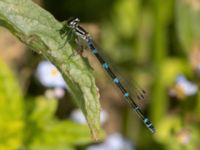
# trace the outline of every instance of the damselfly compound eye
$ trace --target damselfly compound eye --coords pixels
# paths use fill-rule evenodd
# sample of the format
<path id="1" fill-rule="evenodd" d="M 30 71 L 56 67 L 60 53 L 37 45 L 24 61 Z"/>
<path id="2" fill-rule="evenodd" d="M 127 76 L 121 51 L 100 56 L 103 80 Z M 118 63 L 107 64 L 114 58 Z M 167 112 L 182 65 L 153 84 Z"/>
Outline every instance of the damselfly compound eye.
<path id="1" fill-rule="evenodd" d="M 78 18 L 70 18 L 67 22 L 68 26 L 72 28 L 75 28 L 78 23 L 80 22 L 80 19 Z"/>

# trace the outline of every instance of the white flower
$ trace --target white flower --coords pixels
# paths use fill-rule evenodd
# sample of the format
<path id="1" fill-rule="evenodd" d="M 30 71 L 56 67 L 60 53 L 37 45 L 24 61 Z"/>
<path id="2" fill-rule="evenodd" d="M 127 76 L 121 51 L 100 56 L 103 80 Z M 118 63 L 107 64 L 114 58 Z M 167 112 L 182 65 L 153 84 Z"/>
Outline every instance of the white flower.
<path id="1" fill-rule="evenodd" d="M 123 138 L 121 134 L 119 133 L 115 133 L 110 135 L 109 135 L 102 144 L 94 145 L 88 147 L 87 150 L 134 150 L 134 148 L 133 144 L 129 141 Z"/>
<path id="2" fill-rule="evenodd" d="M 41 62 L 40 62 L 37 68 L 36 75 L 38 79 L 41 83 L 43 85 L 47 87 L 54 87 L 67 88 L 67 87 L 64 80 L 61 75 L 61 74 L 53 64 L 52 64 L 48 61 L 43 61 Z"/>
<path id="3" fill-rule="evenodd" d="M 70 118 L 76 122 L 80 123 L 81 124 L 87 124 L 85 117 L 80 109 L 77 109 L 73 110 L 70 116 Z M 102 110 L 100 113 L 100 123 L 103 124 L 107 121 L 108 117 L 108 116 L 107 112 Z"/>
<path id="4" fill-rule="evenodd" d="M 60 99 L 64 97 L 65 93 L 65 90 L 62 88 L 55 88 L 53 89 L 47 89 L 45 92 L 45 96 L 49 99 L 56 98 Z"/>
<path id="5" fill-rule="evenodd" d="M 186 129 L 182 129 L 177 135 L 177 138 L 180 143 L 184 144 L 188 144 L 191 140 L 191 132 L 190 131 Z"/>
<path id="6" fill-rule="evenodd" d="M 190 96 L 196 94 L 198 92 L 198 88 L 197 85 L 189 81 L 184 77 L 186 76 L 180 75 L 178 77 L 177 75 L 176 81 L 176 85 L 172 88 L 171 88 L 169 92 L 170 96 L 175 96 L 181 98 L 185 97 L 186 96 Z"/>
<path id="7" fill-rule="evenodd" d="M 184 77 L 186 76 L 181 75 L 180 74 L 177 78 L 176 82 L 178 87 L 180 87 L 182 90 L 184 94 L 188 96 L 193 95 L 197 93 L 198 89 L 197 85 L 194 84 L 189 81 Z"/>

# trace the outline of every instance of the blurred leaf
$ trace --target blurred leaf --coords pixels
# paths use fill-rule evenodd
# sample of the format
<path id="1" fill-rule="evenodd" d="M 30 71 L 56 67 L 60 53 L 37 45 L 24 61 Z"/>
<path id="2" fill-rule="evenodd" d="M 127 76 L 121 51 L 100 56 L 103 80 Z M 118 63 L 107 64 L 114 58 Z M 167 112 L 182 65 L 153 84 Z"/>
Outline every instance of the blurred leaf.
<path id="1" fill-rule="evenodd" d="M 134 54 L 131 48 L 133 44 L 133 37 L 136 32 L 137 34 L 138 25 L 139 27 L 139 22 L 141 7 L 141 1 L 139 0 L 120 0 L 115 2 L 112 12 L 111 17 L 103 26 L 101 39 L 103 47 L 104 47 L 106 52 L 108 56 L 112 57 L 112 59 L 119 63 L 119 62 L 128 61 L 132 60 L 132 57 Z"/>
<path id="2" fill-rule="evenodd" d="M 154 29 L 154 37 L 153 42 L 154 40 L 154 46 L 152 50 L 152 56 L 151 58 L 153 62 L 154 60 L 154 65 L 159 65 L 166 56 L 167 54 L 169 40 L 167 36 L 168 34 L 168 27 L 170 24 L 172 20 L 173 16 L 174 0 L 170 0 L 166 1 L 165 2 L 164 4 L 162 0 L 152 0 L 153 2 L 153 10 L 152 10 L 154 13 L 154 24 L 155 22 Z"/>
<path id="3" fill-rule="evenodd" d="M 174 0 L 170 0 L 166 1 L 165 2 L 164 4 L 162 0 L 152 0 L 153 2 L 153 11 L 155 12 L 154 16 L 155 16 L 157 23 L 156 21 L 156 25 L 166 26 L 168 23 L 169 25 L 169 23 L 173 16 L 174 2 Z"/>
<path id="4" fill-rule="evenodd" d="M 150 112 L 152 120 L 153 120 L 154 124 L 156 124 L 161 121 L 159 120 L 161 119 L 165 116 L 168 108 L 169 102 L 167 97 L 166 96 L 166 86 L 165 88 L 163 81 L 162 83 L 161 77 L 157 77 L 156 82 L 154 83 L 151 95 L 152 95 L 151 98 Z"/>
<path id="5" fill-rule="evenodd" d="M 140 63 L 143 63 L 148 60 L 151 52 L 152 38 L 154 32 L 153 29 L 154 28 L 153 23 L 153 16 L 152 11 L 148 8 L 149 9 L 144 9 L 142 12 L 141 10 L 140 25 L 138 29 L 138 34 L 136 40 L 136 48 L 134 49 L 135 57 L 133 59 Z"/>
<path id="6" fill-rule="evenodd" d="M 168 58 L 169 59 L 165 59 L 162 65 L 161 76 L 162 74 L 162 79 L 161 79 L 164 84 L 165 87 L 172 85 L 175 81 L 177 76 L 181 74 L 189 75 L 193 72 L 192 71 L 189 65 L 184 59 Z"/>
<path id="7" fill-rule="evenodd" d="M 60 121 L 55 118 L 54 114 L 57 107 L 57 101 L 55 100 L 48 100 L 43 97 L 39 97 L 34 100 L 35 102 L 34 106 L 33 106 L 31 114 L 28 115 L 29 123 L 26 130 L 27 131 L 29 132 L 27 139 L 30 138 L 28 142 L 28 149 L 39 149 L 46 148 L 46 149 L 51 146 L 57 149 L 65 149 L 72 146 L 72 145 L 76 145 L 87 144 L 92 142 L 91 136 L 88 128 L 86 125 L 82 125 L 68 120 L 60 120 Z"/>
<path id="8" fill-rule="evenodd" d="M 70 146 L 66 144 L 65 145 L 57 146 L 51 146 L 53 145 L 49 146 L 42 146 L 44 145 L 39 146 L 35 146 L 30 149 L 31 150 L 75 150 L 75 148 Z"/>
<path id="9" fill-rule="evenodd" d="M 55 100 L 48 100 L 43 97 L 38 97 L 33 100 L 34 102 L 34 106 L 32 111 L 30 115 L 28 116 L 30 120 L 37 122 L 37 125 L 42 127 L 45 124 L 49 122 L 52 122 L 55 118 L 54 114 L 55 114 L 57 106 L 57 103 L 59 103 Z"/>
<path id="10" fill-rule="evenodd" d="M 195 107 L 196 107 L 195 110 L 196 113 L 199 118 L 200 114 L 200 89 L 197 94 L 197 103 Z"/>
<path id="11" fill-rule="evenodd" d="M 198 8 L 199 4 L 199 2 L 197 1 L 176 0 L 176 27 L 178 34 L 179 39 L 186 52 L 190 51 L 190 50 L 196 42 L 200 43 L 200 8 Z"/>
<path id="12" fill-rule="evenodd" d="M 180 119 L 180 117 L 170 115 L 172 116 L 168 116 L 161 120 L 159 124 L 157 126 L 158 131 L 156 135 L 155 133 L 155 139 L 159 142 L 165 145 L 167 150 L 182 150 L 184 146 L 184 150 L 198 150 L 199 148 L 199 133 L 198 126 L 191 125 L 182 127 L 184 126 L 183 125 Z"/>
<path id="13" fill-rule="evenodd" d="M 9 150 L 18 149 L 22 144 L 23 138 L 23 134 L 21 134 L 24 126 L 24 121 L 23 123 L 24 115 L 24 109 L 22 93 L 21 94 L 20 88 L 13 74 L 10 70 L 7 65 L 3 63 L 1 59 L 0 60 L 0 149 L 5 149 Z"/>
<path id="14" fill-rule="evenodd" d="M 139 15 L 140 17 L 141 4 L 140 0 L 119 0 L 115 3 L 113 13 L 114 13 L 112 17 L 113 17 L 113 26 L 116 31 L 115 32 L 119 34 L 120 37 L 130 37 L 132 36 L 135 31 L 136 33 L 139 24 L 138 23 Z"/>
<path id="15" fill-rule="evenodd" d="M 72 53 L 72 47 L 68 43 L 63 47 L 61 48 L 65 41 L 65 39 L 62 39 L 58 31 L 63 25 L 56 21 L 54 17 L 49 13 L 38 6 L 31 1 L 23 0 L 0 0 L 0 24 L 7 28 L 16 36 L 23 42 L 33 49 L 37 52 L 41 54 L 46 58 L 47 58 L 59 69 L 68 85 L 73 96 L 76 102 L 83 112 L 85 116 L 94 138 L 97 138 L 100 125 L 100 105 L 98 99 L 94 76 L 93 77 L 92 69 L 87 65 L 86 61 L 83 60 L 79 54 L 73 57 L 70 57 Z"/>
<path id="16" fill-rule="evenodd" d="M 155 135 L 156 140 L 162 143 L 166 143 L 169 142 L 165 140 L 170 140 L 171 136 L 175 133 L 181 129 L 181 122 L 179 117 L 175 116 L 166 116 L 161 120 L 160 121 L 158 125 L 157 123 L 157 133 Z"/>

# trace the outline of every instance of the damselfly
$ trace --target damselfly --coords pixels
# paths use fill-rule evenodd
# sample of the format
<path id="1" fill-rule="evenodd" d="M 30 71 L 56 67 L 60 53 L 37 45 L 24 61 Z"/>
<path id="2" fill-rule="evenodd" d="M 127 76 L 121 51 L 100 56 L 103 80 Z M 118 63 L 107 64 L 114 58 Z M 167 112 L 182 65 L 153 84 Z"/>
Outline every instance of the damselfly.
<path id="1" fill-rule="evenodd" d="M 86 30 L 82 28 L 79 24 L 80 20 L 77 18 L 70 18 L 60 31 L 61 36 L 66 36 L 69 30 L 74 33 L 74 35 L 83 40 L 84 40 L 89 48 L 96 57 L 101 64 L 104 69 L 108 74 L 111 78 L 112 80 L 115 84 L 120 90 L 124 96 L 126 100 L 133 110 L 136 112 L 140 119 L 142 119 L 147 128 L 153 133 L 155 133 L 155 129 L 153 125 L 149 119 L 144 115 L 139 107 L 136 103 L 131 96 L 131 95 L 125 88 L 122 84 L 120 80 L 114 73 L 109 65 L 105 60 L 99 53 L 96 47 L 92 38 Z M 144 96 L 145 91 L 141 89 L 137 91 L 136 97 L 139 98 L 143 98 Z"/>

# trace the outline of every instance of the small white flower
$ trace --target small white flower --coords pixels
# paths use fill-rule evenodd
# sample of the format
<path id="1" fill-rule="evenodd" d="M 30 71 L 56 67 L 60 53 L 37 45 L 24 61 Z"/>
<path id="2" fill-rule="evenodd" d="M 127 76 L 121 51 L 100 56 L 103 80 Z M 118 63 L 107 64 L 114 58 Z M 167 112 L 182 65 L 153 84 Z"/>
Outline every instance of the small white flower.
<path id="1" fill-rule="evenodd" d="M 174 87 L 170 89 L 169 93 L 171 97 L 172 96 L 176 96 L 180 98 L 183 98 L 185 96 L 190 96 L 196 94 L 198 91 L 198 86 L 195 84 L 189 81 L 184 77 L 186 76 L 180 75 L 178 77 L 177 75 L 176 82 L 176 83 Z"/>
<path id="2" fill-rule="evenodd" d="M 86 124 L 86 120 L 82 112 L 83 111 L 78 110 L 80 109 L 75 109 L 75 111 L 74 109 L 70 115 L 70 118 L 76 122 L 80 123 L 81 124 Z"/>
<path id="3" fill-rule="evenodd" d="M 119 133 L 115 133 L 110 135 L 109 135 L 102 144 L 94 145 L 88 147 L 87 150 L 134 150 L 134 148 L 133 144 L 129 141 L 123 138 L 121 134 Z"/>
<path id="4" fill-rule="evenodd" d="M 186 129 L 182 129 L 177 135 L 177 139 L 178 139 L 180 143 L 184 144 L 188 144 L 191 140 L 191 132 L 190 131 Z"/>
<path id="5" fill-rule="evenodd" d="M 55 88 L 53 89 L 48 89 L 45 91 L 45 95 L 48 99 L 57 98 L 59 99 L 64 97 L 65 93 L 65 90 L 62 88 Z"/>
<path id="6" fill-rule="evenodd" d="M 55 88 L 54 90 L 54 94 L 56 98 L 63 98 L 65 94 L 65 90 L 62 88 Z"/>
<path id="7" fill-rule="evenodd" d="M 47 99 L 51 99 L 55 98 L 54 94 L 53 89 L 47 89 L 44 94 Z"/>
<path id="8" fill-rule="evenodd" d="M 87 124 L 85 117 L 80 109 L 77 109 L 73 110 L 70 116 L 70 118 L 76 122 L 80 123 L 81 124 Z M 107 121 L 108 117 L 108 116 L 107 112 L 102 110 L 100 113 L 100 123 L 103 124 Z"/>
<path id="9" fill-rule="evenodd" d="M 193 95 L 197 93 L 198 89 L 197 85 L 194 84 L 189 81 L 184 77 L 186 76 L 180 75 L 178 76 L 176 81 L 177 85 L 178 86 L 182 89 L 183 93 L 188 96 Z"/>
<path id="10" fill-rule="evenodd" d="M 37 68 L 36 75 L 38 79 L 41 83 L 43 85 L 46 87 L 54 87 L 67 88 L 67 87 L 64 80 L 61 75 L 61 74 L 53 64 L 52 64 L 48 61 L 43 61 L 41 62 L 40 62 Z"/>

